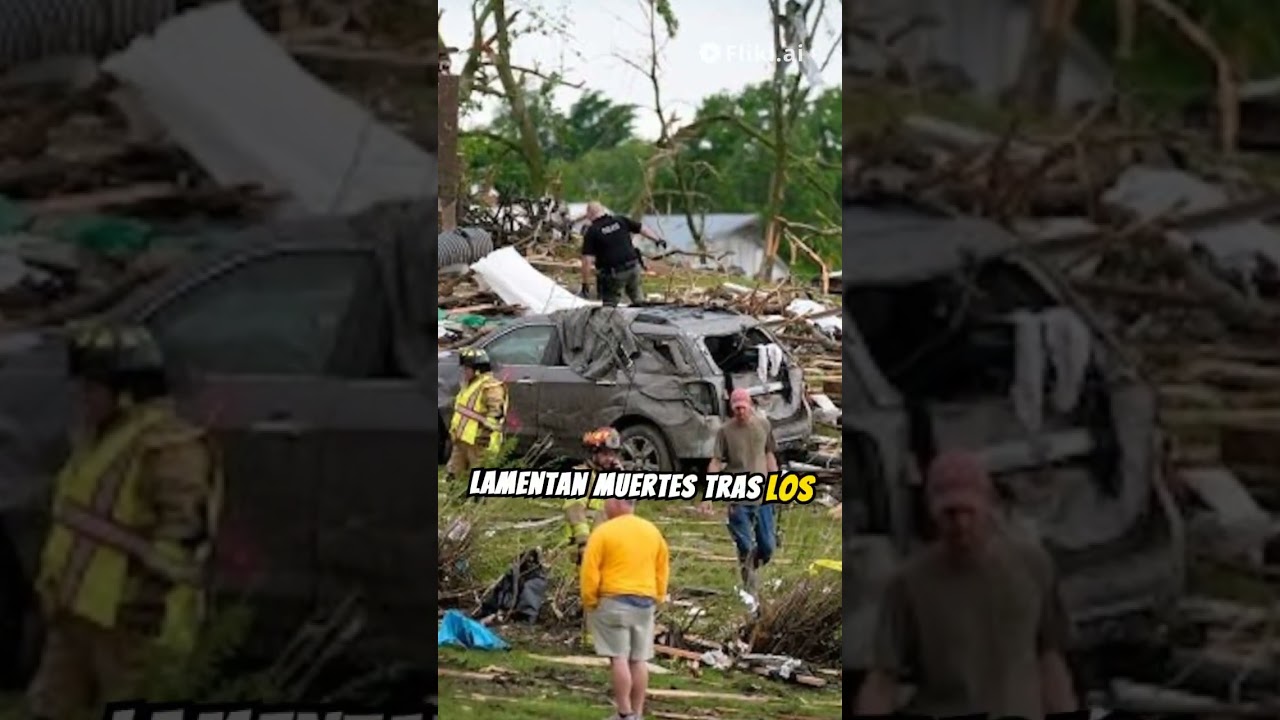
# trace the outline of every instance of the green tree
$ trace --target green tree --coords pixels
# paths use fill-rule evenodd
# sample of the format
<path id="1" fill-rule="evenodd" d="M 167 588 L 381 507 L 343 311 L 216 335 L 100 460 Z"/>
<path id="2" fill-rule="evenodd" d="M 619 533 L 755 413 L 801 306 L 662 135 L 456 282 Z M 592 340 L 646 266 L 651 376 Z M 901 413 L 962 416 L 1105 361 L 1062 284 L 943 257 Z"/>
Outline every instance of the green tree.
<path id="1" fill-rule="evenodd" d="M 549 157 L 566 161 L 573 161 L 592 151 L 615 148 L 632 138 L 636 110 L 634 106 L 614 103 L 601 92 L 593 90 L 586 92 L 576 100 L 564 116 L 557 115 L 554 121 L 555 144 L 549 151 Z"/>
<path id="2" fill-rule="evenodd" d="M 724 93 L 705 98 L 681 143 L 677 163 L 660 163 L 650 189 L 656 211 L 669 214 L 738 213 L 765 213 L 768 206 L 774 157 L 771 145 L 771 89 L 765 81 L 734 94 Z M 597 94 L 586 94 L 565 113 L 556 112 L 546 92 L 527 92 L 529 113 L 538 119 L 539 134 L 549 161 L 547 177 L 559 178 L 561 195 L 568 200 L 598 199 L 612 208 L 629 211 L 646 198 L 645 169 L 662 150 L 651 143 L 629 136 L 633 109 L 611 103 Z M 788 142 L 788 186 L 779 214 L 791 222 L 817 226 L 838 224 L 839 205 L 835 190 L 839 186 L 842 98 L 839 88 L 831 88 L 806 101 L 790 127 Z M 470 133 L 462 140 L 469 182 L 490 182 L 506 195 L 528 195 L 535 191 L 509 116 L 499 115 L 487 128 Z M 838 238 L 813 241 L 814 250 L 833 262 L 841 256 Z M 681 168 L 683 187 L 674 170 Z"/>

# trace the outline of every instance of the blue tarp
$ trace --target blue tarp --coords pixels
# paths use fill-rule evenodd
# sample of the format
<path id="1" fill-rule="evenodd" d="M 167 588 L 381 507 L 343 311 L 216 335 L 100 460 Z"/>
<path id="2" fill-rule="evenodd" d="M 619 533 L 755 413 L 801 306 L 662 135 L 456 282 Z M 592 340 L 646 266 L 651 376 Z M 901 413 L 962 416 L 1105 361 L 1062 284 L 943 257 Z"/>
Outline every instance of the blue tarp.
<path id="1" fill-rule="evenodd" d="M 449 610 L 441 620 L 438 632 L 438 646 L 453 646 L 471 649 L 496 650 L 505 650 L 509 648 L 508 644 L 482 624 L 457 610 Z"/>

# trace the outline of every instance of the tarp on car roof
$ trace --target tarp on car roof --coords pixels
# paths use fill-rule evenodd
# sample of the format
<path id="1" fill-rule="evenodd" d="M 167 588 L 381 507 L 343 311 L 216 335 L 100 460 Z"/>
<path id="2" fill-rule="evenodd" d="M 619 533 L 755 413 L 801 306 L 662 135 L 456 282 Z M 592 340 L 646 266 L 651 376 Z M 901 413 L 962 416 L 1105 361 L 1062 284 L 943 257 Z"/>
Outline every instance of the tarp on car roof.
<path id="1" fill-rule="evenodd" d="M 635 315 L 634 311 L 613 307 L 590 307 L 556 312 L 551 315 L 558 327 L 562 345 L 562 357 L 566 365 L 588 380 L 601 380 L 629 367 L 640 352 L 640 345 L 631 327 Z"/>

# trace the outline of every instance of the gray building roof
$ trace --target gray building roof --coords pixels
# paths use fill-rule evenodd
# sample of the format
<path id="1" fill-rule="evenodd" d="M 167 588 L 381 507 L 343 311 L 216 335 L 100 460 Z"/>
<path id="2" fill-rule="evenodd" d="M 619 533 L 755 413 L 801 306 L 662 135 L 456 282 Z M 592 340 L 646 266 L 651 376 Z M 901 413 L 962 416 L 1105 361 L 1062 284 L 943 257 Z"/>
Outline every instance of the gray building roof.
<path id="1" fill-rule="evenodd" d="M 694 236 L 684 215 L 647 215 L 640 221 L 653 229 L 668 242 L 673 249 L 692 251 L 696 250 Z M 747 231 L 750 226 L 759 224 L 759 216 L 752 214 L 727 214 L 694 215 L 694 222 L 701 230 L 704 241 Z"/>

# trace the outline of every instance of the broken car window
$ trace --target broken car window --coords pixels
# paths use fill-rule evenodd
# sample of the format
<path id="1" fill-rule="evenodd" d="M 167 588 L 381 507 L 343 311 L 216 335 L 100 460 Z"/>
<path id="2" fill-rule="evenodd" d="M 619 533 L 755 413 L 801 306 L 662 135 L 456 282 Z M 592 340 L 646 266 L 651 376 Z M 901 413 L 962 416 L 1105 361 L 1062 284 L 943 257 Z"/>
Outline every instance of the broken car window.
<path id="1" fill-rule="evenodd" d="M 642 346 L 646 351 L 635 360 L 637 371 L 651 373 L 664 373 L 675 372 L 679 374 L 688 374 L 693 370 L 685 359 L 684 353 L 678 340 L 666 337 L 644 336 L 637 336 L 641 341 Z"/>
<path id="2" fill-rule="evenodd" d="M 255 259 L 213 277 L 167 302 L 146 321 L 161 343 L 180 366 L 206 373 L 281 375 L 324 375 L 333 351 L 339 328 L 351 301 L 359 277 L 366 271 L 365 258 L 359 253 L 332 252 L 285 254 Z"/>
<path id="3" fill-rule="evenodd" d="M 542 365 L 555 328 L 550 325 L 535 325 L 520 328 L 501 335 L 485 347 L 492 361 L 497 365 Z"/>

